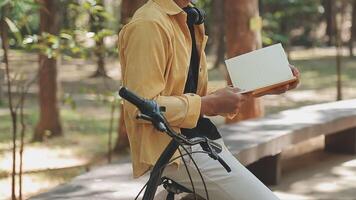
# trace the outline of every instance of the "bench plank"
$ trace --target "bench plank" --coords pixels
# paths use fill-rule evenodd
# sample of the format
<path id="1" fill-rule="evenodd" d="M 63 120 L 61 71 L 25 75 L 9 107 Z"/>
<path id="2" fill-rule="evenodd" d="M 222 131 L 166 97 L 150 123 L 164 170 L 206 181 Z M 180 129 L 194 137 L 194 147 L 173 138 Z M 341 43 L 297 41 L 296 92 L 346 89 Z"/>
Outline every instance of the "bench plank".
<path id="1" fill-rule="evenodd" d="M 234 124 L 222 125 L 219 130 L 223 137 L 226 145 L 229 149 L 240 162 L 246 166 L 251 164 L 265 157 L 278 155 L 284 150 L 296 144 L 321 135 L 328 135 L 341 132 L 356 127 L 356 100 L 345 100 L 336 102 L 307 106 L 295 109 L 285 111 L 272 115 L 257 119 L 245 121 Z"/>

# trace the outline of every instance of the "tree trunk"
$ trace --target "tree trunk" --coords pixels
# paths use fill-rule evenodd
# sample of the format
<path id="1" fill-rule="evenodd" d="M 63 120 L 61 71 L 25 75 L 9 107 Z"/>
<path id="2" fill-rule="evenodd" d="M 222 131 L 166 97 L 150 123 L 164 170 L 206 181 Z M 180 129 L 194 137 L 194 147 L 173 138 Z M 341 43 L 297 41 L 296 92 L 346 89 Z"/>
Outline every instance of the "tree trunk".
<path id="1" fill-rule="evenodd" d="M 4 72 L 2 68 L 0 68 L 0 105 L 3 105 L 4 104 L 4 100 L 3 89 L 2 87 L 5 83 L 5 78 L 4 80 L 5 75 L 4 77 Z"/>
<path id="2" fill-rule="evenodd" d="M 95 54 L 96 58 L 97 68 L 93 75 L 90 76 L 92 77 L 108 77 L 105 67 L 105 49 L 104 40 L 105 39 L 101 38 L 97 41 L 96 40 Z"/>
<path id="3" fill-rule="evenodd" d="M 24 144 L 24 140 L 26 129 L 26 125 L 24 121 L 24 109 L 25 97 L 24 90 L 22 90 L 20 102 L 20 122 L 21 126 L 20 137 L 20 144 L 19 155 L 20 159 L 19 168 L 19 200 L 22 200 L 23 198 L 23 160 Z"/>
<path id="4" fill-rule="evenodd" d="M 335 1 L 333 0 L 323 0 L 322 3 L 323 6 L 325 11 L 324 15 L 326 22 L 327 27 L 326 28 L 326 34 L 328 37 L 328 45 L 331 46 L 334 44 L 335 44 L 335 35 L 337 30 L 336 23 L 336 14 L 335 12 L 336 8 Z"/>
<path id="5" fill-rule="evenodd" d="M 225 39 L 224 22 L 224 0 L 217 0 L 219 1 L 214 0 L 213 2 L 212 0 L 212 7 L 213 11 L 212 22 L 211 30 L 209 38 L 213 44 L 213 50 L 216 56 L 216 59 L 215 59 L 213 68 L 217 68 L 222 64 L 224 63 L 225 51 L 225 44 L 224 37 Z"/>
<path id="6" fill-rule="evenodd" d="M 121 24 L 124 25 L 128 23 L 133 15 L 134 15 L 135 11 L 144 4 L 147 0 L 123 0 L 121 6 Z M 120 105 L 120 112 L 118 130 L 118 135 L 116 143 L 114 150 L 116 152 L 120 152 L 120 151 L 129 147 L 129 142 L 126 129 L 125 126 L 124 121 L 123 108 L 121 103 Z"/>
<path id="7" fill-rule="evenodd" d="M 6 5 L 1 8 L 0 29 L 1 38 L 0 42 L 1 46 L 2 49 L 7 48 L 8 48 L 8 37 L 7 26 L 5 20 L 5 15 L 7 14 L 8 6 Z M 3 90 L 2 86 L 5 85 L 5 69 L 4 71 L 1 67 L 0 69 L 0 104 L 1 106 L 4 102 Z M 7 60 L 5 53 L 4 51 L 0 61 L 1 62 L 5 63 Z"/>
<path id="8" fill-rule="evenodd" d="M 258 0 L 225 0 L 225 27 L 226 39 L 227 57 L 230 58 L 239 55 L 261 48 L 261 34 L 260 30 L 251 30 L 250 26 L 250 22 L 251 18 L 255 17 L 259 17 Z M 242 120 L 259 117 L 263 115 L 263 109 L 261 103 L 259 99 L 252 99 L 244 104 L 244 105 L 237 117 L 231 120 L 227 120 L 227 124 L 228 123 L 236 122 Z M 229 85 L 231 85 L 231 81 L 228 77 L 227 81 Z"/>
<path id="9" fill-rule="evenodd" d="M 62 129 L 59 117 L 59 111 L 57 101 L 57 62 L 55 58 L 49 58 L 45 55 L 39 52 L 39 95 L 40 117 L 39 121 L 35 129 L 34 140 L 37 141 L 42 141 L 47 134 L 50 136 L 58 136 L 62 135 Z M 42 33 L 47 32 L 54 35 L 58 35 L 59 31 L 59 17 L 58 13 L 59 1 L 57 0 L 40 0 L 42 6 L 40 10 L 40 32 Z"/>
<path id="10" fill-rule="evenodd" d="M 122 0 L 121 9 L 121 20 L 120 18 L 121 24 L 123 24 L 124 25 L 128 23 L 133 15 L 139 7 L 140 7 L 148 0 Z"/>
<path id="11" fill-rule="evenodd" d="M 108 77 L 105 67 L 105 52 L 106 50 L 104 42 L 104 38 L 101 37 L 95 41 L 96 45 L 95 48 L 94 53 L 96 57 L 97 68 L 93 75 L 90 76 L 92 77 Z M 103 24 L 105 23 L 105 19 L 101 16 L 96 16 L 96 17 L 91 15 L 90 18 L 90 27 L 91 31 L 97 34 L 98 33 L 104 28 Z M 104 1 L 102 0 L 96 0 L 97 4 L 98 5 L 104 7 Z"/>
<path id="12" fill-rule="evenodd" d="M 12 162 L 11 185 L 11 198 L 12 200 L 16 200 L 16 192 L 15 194 L 16 186 L 16 182 L 15 178 L 16 174 L 16 154 L 17 146 L 16 142 L 17 136 L 17 117 L 16 108 L 14 108 L 13 101 L 12 93 L 11 89 L 12 85 L 11 81 L 9 65 L 8 56 L 9 43 L 8 42 L 8 26 L 5 21 L 5 18 L 8 14 L 10 9 L 8 4 L 1 8 L 0 31 L 2 44 L 2 48 L 4 56 L 3 60 L 5 67 L 6 78 L 7 82 L 7 86 L 8 102 L 12 125 Z"/>
<path id="13" fill-rule="evenodd" d="M 116 143 L 114 150 L 115 152 L 119 152 L 129 147 L 129 142 L 127 134 L 127 131 L 125 127 L 124 117 L 123 112 L 123 108 L 121 103 L 120 105 L 120 111 L 119 122 L 118 131 L 118 135 Z"/>
<path id="14" fill-rule="evenodd" d="M 352 24 L 350 28 L 350 36 L 349 47 L 350 57 L 354 57 L 354 52 L 353 52 L 355 37 L 356 39 L 356 0 L 353 0 L 352 3 Z"/>
<path id="15" fill-rule="evenodd" d="M 342 91 L 342 46 L 343 42 L 341 37 L 342 33 L 342 25 L 345 19 L 345 10 L 347 5 L 346 2 L 342 2 L 340 9 L 335 12 L 336 18 L 335 16 L 336 21 L 335 19 L 336 32 L 335 37 L 336 57 L 336 62 L 337 82 L 337 95 L 336 100 L 342 100 L 343 96 Z M 341 13 L 338 15 L 336 14 Z"/>
<path id="16" fill-rule="evenodd" d="M 5 69 L 4 71 L 1 67 L 0 69 L 0 105 L 3 105 L 4 103 L 4 98 L 3 87 L 5 84 Z M 4 26 L 5 26 L 4 16 L 2 15 L 0 20 L 0 32 L 4 32 L 5 30 Z M 1 58 L 0 62 L 5 62 L 5 54 L 3 51 L 3 54 Z M 4 43 L 7 44 L 7 42 L 2 39 L 0 41 L 1 47 Z M 7 33 L 0 33 L 5 35 L 2 36 L 5 38 L 9 37 L 7 35 Z M 1 12 L 5 14 L 4 10 L 6 9 L 4 8 L 2 8 L 3 11 Z"/>
<path id="17" fill-rule="evenodd" d="M 60 26 L 64 28 L 62 29 L 66 29 L 70 30 L 75 28 L 75 22 L 74 24 L 75 19 L 76 18 L 72 16 L 69 8 L 70 4 L 75 4 L 77 3 L 73 0 L 67 0 L 63 2 L 61 8 L 60 6 L 61 18 L 61 24 Z"/>
<path id="18" fill-rule="evenodd" d="M 115 111 L 117 104 L 116 105 L 116 100 L 114 100 L 111 105 L 110 123 L 109 129 L 108 146 L 108 163 L 111 163 L 112 159 L 112 132 L 114 124 L 114 117 Z"/>

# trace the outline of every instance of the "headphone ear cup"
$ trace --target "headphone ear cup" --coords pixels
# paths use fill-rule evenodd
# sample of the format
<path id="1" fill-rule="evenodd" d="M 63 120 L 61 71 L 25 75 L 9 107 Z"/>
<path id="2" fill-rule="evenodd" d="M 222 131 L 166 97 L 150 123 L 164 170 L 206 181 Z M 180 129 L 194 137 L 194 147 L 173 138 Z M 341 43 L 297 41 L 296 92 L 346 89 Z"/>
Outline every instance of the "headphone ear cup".
<path id="1" fill-rule="evenodd" d="M 205 12 L 202 10 L 195 7 L 188 7 L 184 8 L 184 10 L 187 14 L 187 20 L 188 24 L 192 24 L 199 25 L 203 23 L 204 23 L 205 19 Z"/>
<path id="2" fill-rule="evenodd" d="M 205 20 L 205 11 L 201 9 L 194 7 L 193 6 L 194 11 L 195 9 L 197 13 L 197 17 L 195 23 L 197 25 L 203 24 Z"/>

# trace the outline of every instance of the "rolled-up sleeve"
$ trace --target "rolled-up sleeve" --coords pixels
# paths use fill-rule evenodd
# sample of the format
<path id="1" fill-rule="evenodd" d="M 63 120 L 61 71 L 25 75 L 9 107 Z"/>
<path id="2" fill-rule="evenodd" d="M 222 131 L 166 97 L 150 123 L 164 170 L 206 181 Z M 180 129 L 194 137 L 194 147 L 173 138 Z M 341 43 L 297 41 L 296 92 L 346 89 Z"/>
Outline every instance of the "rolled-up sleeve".
<path id="1" fill-rule="evenodd" d="M 172 44 L 168 33 L 157 23 L 153 21 L 138 20 L 128 25 L 120 32 L 119 39 L 120 61 L 122 66 L 123 80 L 123 85 L 137 94 L 145 98 L 156 100 L 159 105 L 166 107 L 165 115 L 169 123 L 173 126 L 183 128 L 192 128 L 196 126 L 200 114 L 201 102 L 201 96 L 193 94 L 184 94 L 177 96 L 167 96 L 161 95 L 166 85 L 165 74 L 168 63 L 172 56 L 170 49 Z M 124 102 L 124 108 L 132 120 L 136 120 L 137 110 L 134 106 L 127 102 Z"/>

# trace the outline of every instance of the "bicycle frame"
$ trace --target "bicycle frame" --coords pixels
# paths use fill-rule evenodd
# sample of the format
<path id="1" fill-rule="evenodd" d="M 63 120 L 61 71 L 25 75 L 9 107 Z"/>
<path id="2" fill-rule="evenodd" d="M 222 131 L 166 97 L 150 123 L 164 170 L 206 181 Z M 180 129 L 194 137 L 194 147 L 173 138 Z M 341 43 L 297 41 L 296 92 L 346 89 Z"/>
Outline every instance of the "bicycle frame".
<path id="1" fill-rule="evenodd" d="M 221 150 L 221 146 L 213 142 L 206 137 L 198 137 L 189 139 L 182 135 L 175 132 L 170 126 L 168 122 L 161 112 L 166 109 L 164 109 L 157 104 L 154 100 L 147 100 L 140 97 L 128 90 L 124 87 L 122 87 L 119 92 L 119 95 L 137 107 L 141 112 L 136 118 L 145 120 L 150 121 L 155 128 L 159 131 L 165 133 L 172 138 L 171 142 L 167 146 L 157 161 L 152 170 L 147 185 L 143 198 L 143 200 L 153 200 L 158 187 L 161 183 L 161 177 L 166 165 L 168 164 L 180 145 L 184 144 L 192 146 L 192 145 L 201 144 L 203 149 L 205 150 L 212 159 L 219 161 L 221 165 L 225 168 L 228 173 L 232 170 L 221 157 L 216 153 Z M 195 164 L 198 170 L 198 166 Z"/>
<path id="2" fill-rule="evenodd" d="M 148 181 L 147 187 L 144 194 L 143 199 L 144 200 L 153 200 L 158 186 L 160 185 L 161 181 L 161 177 L 164 170 L 163 166 L 167 165 L 179 146 L 178 142 L 173 139 L 172 139 L 170 143 L 167 146 L 152 169 L 150 177 Z"/>

